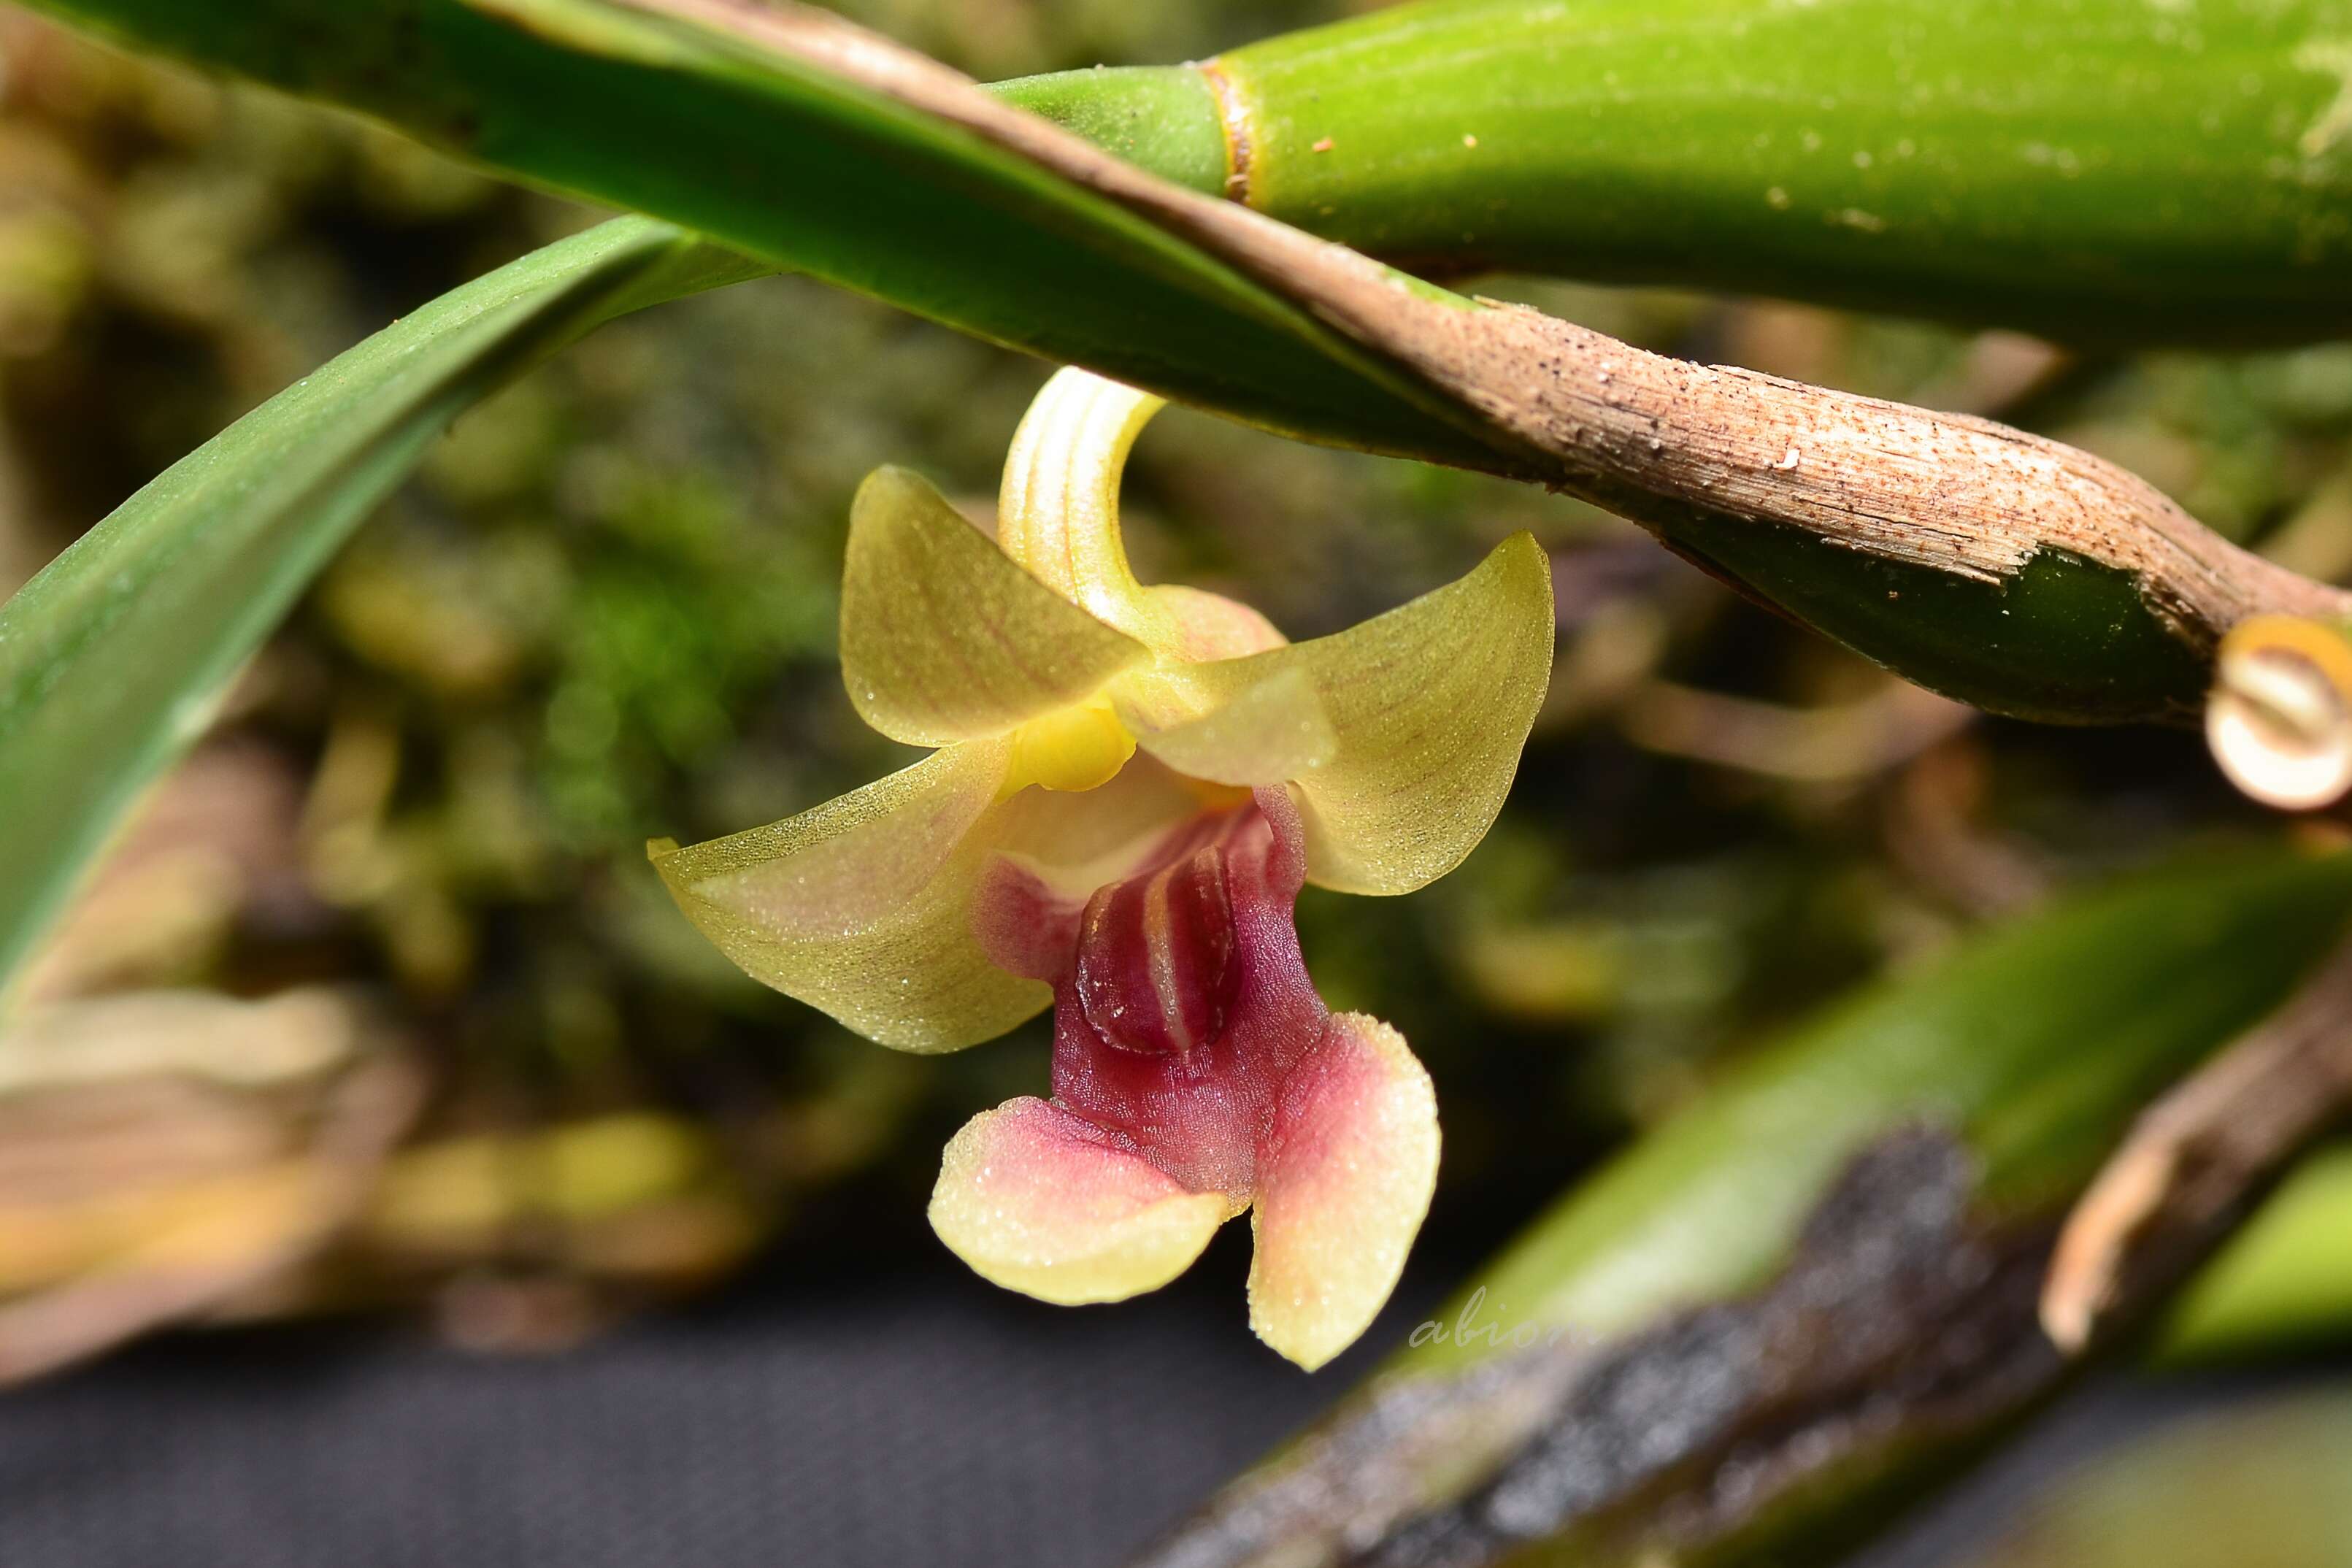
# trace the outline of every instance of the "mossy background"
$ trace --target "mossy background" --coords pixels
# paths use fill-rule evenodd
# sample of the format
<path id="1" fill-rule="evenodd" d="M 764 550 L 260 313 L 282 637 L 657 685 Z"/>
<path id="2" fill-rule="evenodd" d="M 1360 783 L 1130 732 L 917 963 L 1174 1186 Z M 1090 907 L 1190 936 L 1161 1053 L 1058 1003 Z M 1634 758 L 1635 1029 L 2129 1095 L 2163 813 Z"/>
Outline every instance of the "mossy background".
<path id="1" fill-rule="evenodd" d="M 968 1114 L 1045 1081 L 1042 1028 L 943 1061 L 896 1058 L 737 976 L 674 914 L 642 858 L 646 837 L 704 837 L 791 814 L 908 760 L 851 714 L 833 656 L 839 555 L 850 492 L 878 464 L 911 464 L 983 512 L 1013 425 L 1049 368 L 802 279 L 766 279 L 618 322 L 473 413 L 336 563 L 248 675 L 152 830 L 227 868 L 69 927 L 43 973 L 53 994 L 184 984 L 256 994 L 310 981 L 363 987 L 435 1069 L 434 1106 L 417 1137 L 505 1137 L 624 1110 L 652 1110 L 706 1152 L 748 1226 L 685 1240 L 669 1278 L 696 1284 L 737 1267 L 754 1236 L 790 1268 L 826 1268 L 845 1253 L 937 1266 L 919 1213 L 944 1136 Z M 1292 445 L 1178 410 L 1154 424 L 1129 473 L 1130 534 L 1146 576 L 1192 581 L 1255 603 L 1295 637 L 1333 630 L 1462 573 L 1506 533 L 1529 528 L 1555 552 L 1562 661 L 1506 817 L 1465 868 L 1423 896 L 1383 902 L 1308 894 L 1301 926 L 1326 996 L 1398 1023 L 1437 1076 L 1448 1138 L 1445 1175 L 1424 1248 L 1467 1264 L 1616 1142 L 1685 1100 L 1719 1063 L 1824 998 L 2071 879 L 2254 823 L 2185 733 L 2036 731 L 1951 710 L 1741 600 L 1591 508 L 1499 481 Z M 497 183 L 330 111 L 125 59 L 17 14 L 0 15 L 0 587 L 12 586 L 153 474 L 267 396 L 404 310 L 600 215 Z M 2022 342 L 1761 303 L 1493 279 L 1478 284 L 1656 348 L 2011 419 L 2126 463 L 2218 529 L 2327 578 L 2352 573 L 2352 345 L 2252 357 L 2065 358 Z M 1192 56 L 1337 13 L 1314 4 L 1105 5 L 1098 0 L 888 0 L 844 9 L 980 77 Z M 522 1223 L 472 1266 L 605 1288 Z"/>

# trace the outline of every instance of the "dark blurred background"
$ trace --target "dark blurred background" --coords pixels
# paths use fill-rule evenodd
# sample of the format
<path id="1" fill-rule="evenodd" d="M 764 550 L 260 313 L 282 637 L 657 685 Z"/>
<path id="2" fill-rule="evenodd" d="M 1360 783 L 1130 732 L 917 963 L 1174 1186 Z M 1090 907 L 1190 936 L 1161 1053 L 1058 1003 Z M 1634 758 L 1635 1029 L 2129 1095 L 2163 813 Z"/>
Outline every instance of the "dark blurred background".
<path id="1" fill-rule="evenodd" d="M 2059 731 L 1984 720 L 1927 696 L 1747 604 L 1589 507 L 1497 481 L 1290 444 L 1178 410 L 1155 423 L 1129 471 L 1129 535 L 1142 570 L 1244 597 L 1296 637 L 1334 630 L 1464 572 L 1506 533 L 1531 528 L 1555 556 L 1561 660 L 1509 810 L 1461 871 L 1410 900 L 1305 899 L 1300 923 L 1327 998 L 1395 1021 L 1437 1079 L 1448 1142 L 1440 1195 L 1400 1301 L 1357 1353 L 1309 1381 L 1248 1338 L 1237 1232 L 1178 1288 L 1127 1307 L 1063 1313 L 991 1290 L 945 1258 L 920 1219 L 941 1142 L 971 1113 L 1045 1081 L 1041 1027 L 945 1060 L 898 1058 L 740 978 L 674 913 L 642 857 L 646 837 L 703 837 L 787 816 L 908 760 L 854 719 L 833 658 L 835 595 L 848 495 L 874 466 L 909 463 L 982 515 L 1013 426 L 1049 369 L 802 279 L 770 279 L 619 321 L 473 413 L 342 555 L 253 667 L 40 960 L 28 991 L 42 1026 L 0 1038 L 0 1372 L 25 1374 L 188 1316 L 253 1321 L 172 1338 L 0 1399 L 0 1505 L 10 1564 L 536 1562 L 1108 1563 L 1321 1405 L 1584 1168 L 1687 1100 L 1723 1063 L 1844 986 L 1907 964 L 2060 881 L 2253 824 L 2186 733 Z M 0 589 L 10 588 L 148 479 L 283 385 L 430 297 L 602 215 L 488 180 L 373 128 L 290 101 L 138 63 L 0 10 Z M 2036 342 L 1772 305 L 1505 279 L 1480 285 L 1650 346 L 2029 425 L 2126 463 L 2221 531 L 2325 578 L 2352 570 L 2352 345 L 2255 357 L 2077 358 Z M 1337 9 L 1241 0 L 1160 7 L 1075 0 L 896 0 L 843 8 L 981 77 L 1203 54 Z M 145 1241 L 197 1215 L 219 1269 L 200 1299 L 158 1290 Z M 328 1139 L 367 1084 L 383 1085 L 377 1137 Z M 301 1195 L 333 1164 L 359 1196 L 327 1225 Z M 2122 1389 L 2084 1445 L 2148 1413 Z"/>

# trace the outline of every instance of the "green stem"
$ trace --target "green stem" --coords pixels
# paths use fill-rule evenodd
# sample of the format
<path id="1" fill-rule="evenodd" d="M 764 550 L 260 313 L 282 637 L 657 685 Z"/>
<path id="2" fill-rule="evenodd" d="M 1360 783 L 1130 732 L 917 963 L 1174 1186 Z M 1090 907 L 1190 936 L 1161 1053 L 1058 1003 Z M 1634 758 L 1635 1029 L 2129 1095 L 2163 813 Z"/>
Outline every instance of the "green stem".
<path id="1" fill-rule="evenodd" d="M 1003 85 L 1004 94 L 1198 190 L 1235 190 L 1268 215 L 1416 268 L 1458 273 L 1479 265 L 1788 297 L 2022 327 L 2069 340 L 2315 340 L 2352 330 L 2352 1 L 2126 0 L 1847 0 L 1834 6 L 1722 4 L 1722 0 L 1428 0 L 1236 48 L 1204 66 L 1042 78 Z M 1207 166 L 1202 147 L 1231 143 L 1246 167 Z"/>
<path id="2" fill-rule="evenodd" d="M 996 84 L 989 89 L 1172 182 L 1209 195 L 1234 195 L 1232 152 L 1212 76 L 1198 66 L 1097 68 Z"/>

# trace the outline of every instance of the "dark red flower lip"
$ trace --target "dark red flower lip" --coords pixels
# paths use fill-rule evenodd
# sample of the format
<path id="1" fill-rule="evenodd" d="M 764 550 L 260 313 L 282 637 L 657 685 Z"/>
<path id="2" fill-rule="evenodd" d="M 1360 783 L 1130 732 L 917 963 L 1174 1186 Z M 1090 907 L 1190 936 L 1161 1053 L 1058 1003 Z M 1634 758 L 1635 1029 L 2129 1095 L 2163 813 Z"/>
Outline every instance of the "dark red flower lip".
<path id="1" fill-rule="evenodd" d="M 933 1206 L 934 1226 L 981 1272 L 1036 1294 L 1123 1278 L 1146 1289 L 1187 1263 L 1223 1218 L 1255 1205 L 1258 1253 L 1252 1294 L 1254 1323 L 1283 1352 L 1311 1365 L 1353 1338 L 1391 1288 L 1433 1187 L 1438 1134 L 1428 1080 L 1394 1031 L 1366 1017 L 1331 1015 L 1308 977 L 1295 927 L 1295 901 L 1304 879 L 1304 821 L 1287 791 L 1266 788 L 1236 807 L 1210 807 L 1162 836 L 1116 879 L 1087 892 L 1055 889 L 1011 858 L 992 866 L 975 904 L 975 935 L 995 962 L 1053 984 L 1056 995 L 1052 1100 L 1022 1100 L 975 1120 L 950 1147 Z M 1049 1255 L 1066 1261 L 1061 1279 L 1041 1278 Z"/>

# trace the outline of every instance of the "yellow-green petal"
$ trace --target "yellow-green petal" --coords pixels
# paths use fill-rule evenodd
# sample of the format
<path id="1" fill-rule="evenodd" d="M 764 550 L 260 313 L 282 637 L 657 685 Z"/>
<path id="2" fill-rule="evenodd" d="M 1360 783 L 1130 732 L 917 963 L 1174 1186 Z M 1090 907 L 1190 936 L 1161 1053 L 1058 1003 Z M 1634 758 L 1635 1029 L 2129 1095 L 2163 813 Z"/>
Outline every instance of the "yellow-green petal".
<path id="1" fill-rule="evenodd" d="M 866 478 L 853 504 L 842 600 L 840 645 L 845 683 L 860 717 L 881 732 L 908 743 L 936 746 L 999 733 L 1091 695 L 1114 675 L 1150 657 L 1146 646 L 1099 620 L 1034 575 L 959 514 L 925 479 L 903 468 L 884 468 Z"/>
<path id="2" fill-rule="evenodd" d="M 1252 789 L 1301 778 L 1329 765 L 1339 753 L 1339 741 L 1310 669 L 1295 664 L 1236 684 L 1213 676 L 1196 684 L 1192 668 L 1138 672 L 1114 690 L 1123 723 L 1141 737 L 1139 744 L 1159 761 L 1184 775 Z"/>
<path id="3" fill-rule="evenodd" d="M 972 935 L 970 906 L 1001 820 L 995 805 L 1006 767 L 1008 742 L 990 740 L 950 747 L 849 795 L 782 822 L 683 848 L 663 839 L 649 847 L 651 858 L 683 912 L 751 977 L 823 1010 L 859 1034 L 893 1047 L 925 1053 L 956 1049 L 1003 1033 L 1042 1009 L 1052 998 L 1045 984 L 1007 974 L 989 962 Z"/>
<path id="4" fill-rule="evenodd" d="M 1254 787 L 1287 780 L 1297 787 L 1307 830 L 1308 879 L 1344 891 L 1389 895 L 1413 890 L 1452 868 L 1479 842 L 1500 808 L 1549 678 L 1554 621 L 1549 561 L 1529 534 L 1509 539 L 1465 578 L 1337 635 L 1237 659 L 1128 674 L 1113 688 L 1122 716 L 1144 750 L 1193 776 Z"/>
<path id="5" fill-rule="evenodd" d="M 929 1209 L 930 1223 L 947 1247 L 983 1277 L 1003 1287 L 1060 1305 L 1118 1300 L 1161 1287 L 1187 1268 L 1238 1205 L 1221 1193 L 1192 1193 L 1139 1156 L 1113 1145 L 1106 1133 L 1059 1106 L 1026 1096 L 971 1119 L 948 1145 Z"/>

